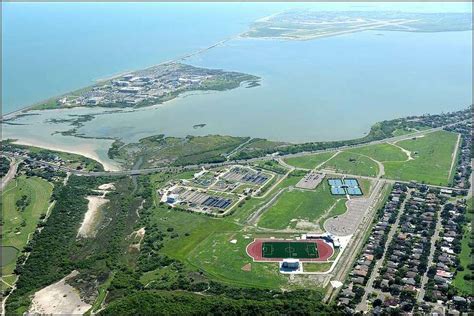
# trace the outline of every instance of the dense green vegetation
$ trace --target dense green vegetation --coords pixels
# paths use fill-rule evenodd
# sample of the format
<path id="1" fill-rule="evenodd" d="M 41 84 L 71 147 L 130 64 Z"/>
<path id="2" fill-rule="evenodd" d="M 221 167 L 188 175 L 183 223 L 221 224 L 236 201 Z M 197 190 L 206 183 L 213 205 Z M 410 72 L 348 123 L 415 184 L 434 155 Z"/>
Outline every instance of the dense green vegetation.
<path id="1" fill-rule="evenodd" d="M 141 139 L 138 143 L 134 143 L 123 145 L 123 143 L 116 141 L 109 152 L 109 157 L 124 161 L 126 166 L 130 167 L 134 166 L 144 168 L 149 167 L 175 165 L 173 166 L 189 165 L 203 163 L 222 162 L 226 160 L 224 155 L 229 153 L 234 149 L 244 142 L 249 138 L 213 135 L 203 136 L 189 136 L 183 139 L 174 137 L 164 137 L 164 135 L 159 135 Z"/>
<path id="2" fill-rule="evenodd" d="M 8 172 L 10 167 L 10 162 L 6 157 L 2 156 L 0 158 L 0 177 L 1 177 L 5 176 Z"/>
<path id="3" fill-rule="evenodd" d="M 284 160 L 287 164 L 300 168 L 313 169 L 319 165 L 332 157 L 335 153 L 336 152 L 327 152 L 329 153 L 325 153 L 310 155 L 305 155 L 307 156 L 289 158 Z"/>
<path id="4" fill-rule="evenodd" d="M 378 172 L 378 168 L 377 163 L 370 159 L 366 157 L 359 154 L 348 152 L 341 152 L 323 165 L 321 168 L 326 169 L 331 169 L 337 172 L 355 175 L 368 176 L 376 176 Z"/>
<path id="5" fill-rule="evenodd" d="M 76 239 L 77 231 L 87 209 L 87 203 L 86 196 L 97 194 L 94 190 L 101 184 L 106 183 L 111 179 L 101 178 L 71 176 L 66 186 L 56 185 L 53 192 L 53 198 L 56 202 L 41 232 L 35 232 L 30 243 L 25 251 L 31 251 L 27 261 L 22 265 L 18 265 L 15 270 L 19 277 L 16 290 L 12 294 L 7 303 L 7 314 L 20 314 L 26 311 L 29 305 L 32 294 L 41 288 L 57 281 L 75 269 L 79 271 L 79 275 L 70 281 L 81 293 L 85 297 L 93 300 L 97 292 L 97 285 L 105 281 L 112 270 L 125 268 L 129 258 L 123 254 L 128 245 L 128 241 L 123 237 L 130 233 L 137 216 L 135 212 L 142 200 L 134 190 L 131 180 L 114 178 L 114 183 L 117 189 L 107 196 L 110 201 L 105 209 L 105 216 L 110 219 L 108 225 L 102 228 L 95 239 L 88 240 L 82 239 Z M 24 256 L 20 256 L 18 263 L 24 262 Z"/>
<path id="6" fill-rule="evenodd" d="M 27 243 L 30 234 L 34 232 L 40 219 L 46 215 L 52 192 L 53 186 L 49 183 L 41 178 L 33 177 L 20 176 L 10 182 L 2 193 L 1 206 L 2 211 L 1 232 L 2 230 L 1 239 L 2 246 L 12 246 L 21 251 L 23 250 Z M 6 266 L 2 267 L 2 275 L 12 273 L 15 267 L 16 260 Z"/>
<path id="7" fill-rule="evenodd" d="M 463 229 L 463 236 L 461 242 L 461 251 L 459 255 L 460 265 L 462 268 L 457 271 L 454 279 L 452 285 L 458 289 L 462 294 L 467 295 L 474 295 L 474 265 L 472 260 L 474 241 L 472 230 L 472 225 L 474 217 L 474 212 L 473 208 L 472 197 L 468 200 L 466 211 L 466 222 Z"/>
<path id="8" fill-rule="evenodd" d="M 327 181 L 323 181 L 314 191 L 300 190 L 295 189 L 284 192 L 278 199 L 261 217 L 258 225 L 265 228 L 284 229 L 288 226 L 294 228 L 299 220 L 304 220 L 314 222 L 322 217 L 332 206 L 336 207 L 336 202 L 341 198 L 330 195 L 330 188 Z M 343 202 L 339 207 L 338 211 L 343 213 L 345 208 Z"/>
<path id="9" fill-rule="evenodd" d="M 329 314 L 333 315 L 342 314 L 335 306 L 322 304 L 322 296 L 320 293 L 308 291 L 300 291 L 281 293 L 264 293 L 254 292 L 249 297 L 239 298 L 228 298 L 222 295 L 215 296 L 201 295 L 183 292 L 148 291 L 134 294 L 113 303 L 99 314 L 104 315 L 217 315 L 291 315 Z"/>
<path id="10" fill-rule="evenodd" d="M 384 163 L 386 178 L 409 181 L 413 180 L 426 183 L 438 185 L 448 185 L 450 168 L 457 139 L 457 134 L 444 131 L 436 131 L 438 132 L 429 133 L 424 136 L 398 142 L 397 145 L 401 146 L 412 153 L 413 160 L 400 162 L 392 161 Z"/>

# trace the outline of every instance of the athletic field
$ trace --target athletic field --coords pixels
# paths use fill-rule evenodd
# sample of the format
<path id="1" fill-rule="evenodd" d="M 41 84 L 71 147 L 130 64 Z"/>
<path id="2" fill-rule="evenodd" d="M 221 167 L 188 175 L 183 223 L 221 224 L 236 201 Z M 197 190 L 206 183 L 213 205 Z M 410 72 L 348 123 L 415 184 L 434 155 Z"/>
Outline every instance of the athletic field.
<path id="1" fill-rule="evenodd" d="M 307 259 L 318 258 L 318 252 L 315 243 L 284 242 L 264 242 L 262 245 L 262 258 L 284 258 Z"/>
<path id="2" fill-rule="evenodd" d="M 249 256 L 253 258 L 254 261 L 268 262 L 275 261 L 281 261 L 289 258 L 298 259 L 309 262 L 316 261 L 326 261 L 333 255 L 334 251 L 333 246 L 322 239 L 302 240 L 279 240 L 264 238 L 257 238 L 247 246 L 246 251 Z"/>

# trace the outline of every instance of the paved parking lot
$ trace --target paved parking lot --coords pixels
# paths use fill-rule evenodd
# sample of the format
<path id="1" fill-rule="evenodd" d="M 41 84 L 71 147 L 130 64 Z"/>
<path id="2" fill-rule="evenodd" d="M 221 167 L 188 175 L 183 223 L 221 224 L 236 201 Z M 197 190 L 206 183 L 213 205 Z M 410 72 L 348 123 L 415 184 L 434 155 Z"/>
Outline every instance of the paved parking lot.
<path id="1" fill-rule="evenodd" d="M 324 224 L 324 229 L 328 232 L 337 236 L 345 236 L 349 235 L 354 234 L 359 225 L 366 214 L 370 206 L 374 207 L 373 206 L 374 201 L 378 195 L 382 186 L 382 182 L 380 180 L 374 187 L 373 191 L 371 192 L 370 196 L 366 197 L 356 198 L 352 198 L 346 202 L 347 209 L 346 213 L 337 217 L 326 220 Z"/>

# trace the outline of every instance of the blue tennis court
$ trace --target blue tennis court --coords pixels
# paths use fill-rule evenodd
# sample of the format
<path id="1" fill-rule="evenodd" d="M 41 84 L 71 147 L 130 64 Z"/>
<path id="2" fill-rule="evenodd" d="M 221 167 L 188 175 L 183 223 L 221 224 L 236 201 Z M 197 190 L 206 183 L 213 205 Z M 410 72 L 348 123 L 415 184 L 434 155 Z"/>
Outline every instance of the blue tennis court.
<path id="1" fill-rule="evenodd" d="M 331 194 L 334 195 L 344 195 L 346 194 L 354 196 L 358 196 L 363 195 L 363 194 L 362 190 L 361 190 L 357 179 L 351 178 L 347 178 L 343 180 L 335 178 L 331 178 L 333 179 L 328 179 L 328 182 L 331 188 Z"/>
<path id="2" fill-rule="evenodd" d="M 362 192 L 360 188 L 358 187 L 350 187 L 346 188 L 348 194 L 351 195 L 362 195 Z"/>
<path id="3" fill-rule="evenodd" d="M 340 187 L 344 184 L 343 183 L 341 179 L 328 179 L 328 182 L 330 186 L 335 187 Z"/>
<path id="4" fill-rule="evenodd" d="M 337 187 L 331 186 L 331 194 L 336 195 L 344 195 L 346 194 L 345 190 L 341 187 Z"/>
<path id="5" fill-rule="evenodd" d="M 359 187 L 359 183 L 358 182 L 356 179 L 347 179 L 347 178 L 343 180 L 344 184 L 349 187 Z"/>

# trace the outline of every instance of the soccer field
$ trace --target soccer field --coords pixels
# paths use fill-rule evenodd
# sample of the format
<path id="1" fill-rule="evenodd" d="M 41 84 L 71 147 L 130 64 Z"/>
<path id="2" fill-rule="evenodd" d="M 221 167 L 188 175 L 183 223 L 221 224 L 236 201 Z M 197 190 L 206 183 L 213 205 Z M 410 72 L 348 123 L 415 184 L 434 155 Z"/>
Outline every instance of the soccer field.
<path id="1" fill-rule="evenodd" d="M 311 242 L 264 242 L 262 246 L 262 258 L 286 258 L 305 259 L 309 259 L 318 258 L 319 256 L 316 243 Z"/>

